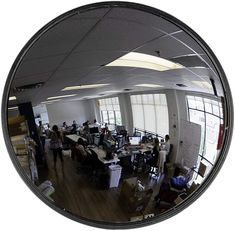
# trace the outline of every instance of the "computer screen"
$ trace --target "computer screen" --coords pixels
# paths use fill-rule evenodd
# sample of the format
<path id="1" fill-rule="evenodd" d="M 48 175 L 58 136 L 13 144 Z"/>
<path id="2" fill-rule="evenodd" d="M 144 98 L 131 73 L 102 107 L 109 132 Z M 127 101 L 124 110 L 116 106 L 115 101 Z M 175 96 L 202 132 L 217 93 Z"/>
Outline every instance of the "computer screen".
<path id="1" fill-rule="evenodd" d="M 129 137 L 130 146 L 131 145 L 139 145 L 140 141 L 141 141 L 141 137 Z"/>
<path id="2" fill-rule="evenodd" d="M 98 127 L 91 127 L 90 130 L 90 134 L 99 133 L 99 131 Z"/>

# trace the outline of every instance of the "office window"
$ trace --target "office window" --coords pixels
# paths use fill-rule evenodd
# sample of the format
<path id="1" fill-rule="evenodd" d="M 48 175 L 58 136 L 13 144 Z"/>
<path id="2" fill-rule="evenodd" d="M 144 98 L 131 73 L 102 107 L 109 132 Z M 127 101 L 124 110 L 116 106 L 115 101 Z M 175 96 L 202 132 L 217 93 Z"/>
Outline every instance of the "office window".
<path id="1" fill-rule="evenodd" d="M 118 97 L 113 97 L 115 98 L 107 98 L 98 100 L 100 109 L 101 117 L 102 122 L 104 123 L 113 124 L 122 125 L 122 121 L 121 116 L 119 102 Z"/>
<path id="2" fill-rule="evenodd" d="M 131 95 L 131 101 L 133 117 L 133 122 L 134 128 L 135 128 L 146 131 L 156 133 L 163 136 L 169 133 L 169 126 L 168 111 L 166 98 L 165 94 L 143 94 L 141 95 Z"/>
<path id="3" fill-rule="evenodd" d="M 218 139 L 219 137 L 220 125 L 223 124 L 223 115 L 222 104 L 218 101 L 202 97 L 192 96 L 187 96 L 188 109 L 189 115 L 189 121 L 196 123 L 201 125 L 201 139 L 199 155 L 198 160 L 198 168 L 201 162 L 202 162 L 208 166 L 210 169 L 214 164 L 217 158 L 219 152 L 217 149 Z"/>

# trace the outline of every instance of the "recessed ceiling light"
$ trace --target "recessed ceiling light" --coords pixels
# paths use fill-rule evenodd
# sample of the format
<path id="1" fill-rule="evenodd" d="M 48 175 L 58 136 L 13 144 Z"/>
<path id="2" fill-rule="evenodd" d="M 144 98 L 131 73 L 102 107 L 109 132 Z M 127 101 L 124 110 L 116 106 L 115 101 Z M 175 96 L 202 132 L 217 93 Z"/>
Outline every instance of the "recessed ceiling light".
<path id="1" fill-rule="evenodd" d="M 16 100 L 16 96 L 10 96 L 9 99 L 9 101 Z"/>
<path id="2" fill-rule="evenodd" d="M 154 88 L 163 87 L 163 86 L 155 84 L 136 84 L 138 85 L 134 85 L 138 87 L 143 87 Z"/>
<path id="3" fill-rule="evenodd" d="M 14 107 L 9 107 L 8 110 L 14 110 L 18 109 L 18 106 Z"/>
<path id="4" fill-rule="evenodd" d="M 155 70 L 159 71 L 163 71 L 175 69 L 184 68 L 185 67 L 179 64 L 156 56 L 140 53 L 135 52 L 131 52 L 121 57 L 106 65 L 107 66 L 115 66 L 130 67 L 143 68 Z"/>
<path id="5" fill-rule="evenodd" d="M 193 81 L 191 82 L 201 88 L 212 90 L 212 85 L 209 83 L 205 81 Z"/>
<path id="6" fill-rule="evenodd" d="M 88 84 L 90 85 L 85 85 L 71 86 L 63 88 L 61 91 L 74 90 L 86 89 L 97 88 L 107 86 L 111 84 Z"/>
<path id="7" fill-rule="evenodd" d="M 67 95 L 55 96 L 47 98 L 47 100 L 55 99 L 64 98 L 76 96 L 78 94 L 73 94 L 71 95 Z"/>
<path id="8" fill-rule="evenodd" d="M 40 103 L 44 104 L 47 104 L 59 101 L 62 99 L 56 99 L 54 100 L 50 100 L 42 102 Z"/>

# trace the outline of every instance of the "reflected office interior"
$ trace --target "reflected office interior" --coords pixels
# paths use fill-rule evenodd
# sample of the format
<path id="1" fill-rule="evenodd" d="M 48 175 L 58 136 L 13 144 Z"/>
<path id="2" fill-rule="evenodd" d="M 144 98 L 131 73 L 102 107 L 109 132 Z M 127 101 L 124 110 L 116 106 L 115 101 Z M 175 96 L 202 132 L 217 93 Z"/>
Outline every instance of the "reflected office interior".
<path id="1" fill-rule="evenodd" d="M 74 14 L 62 21 L 46 32 L 37 40 L 25 55 L 12 81 L 8 104 L 8 128 L 13 148 L 24 173 L 45 197 L 57 206 L 79 217 L 100 221 L 119 223 L 145 220 L 170 210 L 185 200 L 203 183 L 219 157 L 223 139 L 224 109 L 224 95 L 220 79 L 211 61 L 199 44 L 182 29 L 163 18 L 140 10 L 121 7 L 107 7 Z"/>

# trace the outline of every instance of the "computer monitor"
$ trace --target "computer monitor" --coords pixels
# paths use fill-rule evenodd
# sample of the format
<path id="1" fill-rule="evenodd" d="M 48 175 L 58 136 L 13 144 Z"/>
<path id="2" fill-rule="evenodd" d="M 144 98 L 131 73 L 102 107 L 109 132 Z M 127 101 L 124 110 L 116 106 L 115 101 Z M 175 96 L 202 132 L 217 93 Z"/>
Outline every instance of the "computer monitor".
<path id="1" fill-rule="evenodd" d="M 116 125 L 116 129 L 117 133 L 119 133 L 123 131 L 125 131 L 125 126 L 119 126 L 121 125 L 117 126 Z"/>
<path id="2" fill-rule="evenodd" d="M 141 137 L 137 137 L 133 136 L 134 137 L 129 137 L 130 146 L 131 145 L 139 145 L 140 141 L 141 141 Z"/>
<path id="3" fill-rule="evenodd" d="M 99 133 L 99 128 L 97 127 L 91 127 L 89 130 L 91 135 L 92 134 Z"/>

